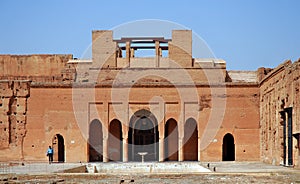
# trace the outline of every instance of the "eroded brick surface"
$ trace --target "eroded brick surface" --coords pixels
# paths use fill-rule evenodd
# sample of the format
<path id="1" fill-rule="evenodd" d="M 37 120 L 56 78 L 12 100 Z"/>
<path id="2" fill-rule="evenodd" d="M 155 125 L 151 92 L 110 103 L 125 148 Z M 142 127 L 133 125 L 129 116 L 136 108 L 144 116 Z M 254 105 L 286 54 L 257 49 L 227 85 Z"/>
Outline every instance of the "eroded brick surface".
<path id="1" fill-rule="evenodd" d="M 261 156 L 263 161 L 277 165 L 281 164 L 288 165 L 288 150 L 289 152 L 288 143 L 288 116 L 287 109 L 291 108 L 292 111 L 290 115 L 292 120 L 291 132 L 292 140 L 290 152 L 292 152 L 293 165 L 299 165 L 299 158 L 300 154 L 299 149 L 299 144 L 300 120 L 300 96 L 299 91 L 300 79 L 300 61 L 293 63 L 290 61 L 286 61 L 270 72 L 267 75 L 261 82 L 260 91 L 260 108 L 261 142 Z M 283 119 L 282 114 L 284 115 L 285 120 Z"/>
<path id="2" fill-rule="evenodd" d="M 0 124 L 1 128 L 0 129 L 1 133 L 0 134 L 1 138 L 0 145 L 0 149 L 10 148 L 8 146 L 14 146 L 21 147 L 22 141 L 26 134 L 26 121 L 27 103 L 27 99 L 30 94 L 30 82 L 26 81 L 0 81 L 1 88 L 0 99 Z"/>

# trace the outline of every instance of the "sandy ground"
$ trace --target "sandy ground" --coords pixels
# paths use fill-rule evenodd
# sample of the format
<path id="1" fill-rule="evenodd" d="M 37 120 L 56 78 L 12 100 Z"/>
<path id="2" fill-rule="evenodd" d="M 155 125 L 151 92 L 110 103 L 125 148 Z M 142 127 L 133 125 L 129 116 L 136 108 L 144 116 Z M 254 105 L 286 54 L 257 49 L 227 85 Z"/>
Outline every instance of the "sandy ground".
<path id="1" fill-rule="evenodd" d="M 53 174 L 31 175 L 23 175 L 25 174 L 18 175 L 14 174 L 10 175 L 0 175 L 0 183 L 75 183 L 104 183 L 130 183 L 143 184 L 141 183 L 150 184 L 162 184 L 166 183 L 179 184 L 185 183 L 189 184 L 194 183 L 226 183 L 230 184 L 237 183 L 291 183 L 300 183 L 300 173 L 233 173 L 221 173 L 223 174 L 215 173 L 206 174 L 178 174 L 166 175 L 162 174 L 158 175 L 113 175 L 91 174 Z"/>

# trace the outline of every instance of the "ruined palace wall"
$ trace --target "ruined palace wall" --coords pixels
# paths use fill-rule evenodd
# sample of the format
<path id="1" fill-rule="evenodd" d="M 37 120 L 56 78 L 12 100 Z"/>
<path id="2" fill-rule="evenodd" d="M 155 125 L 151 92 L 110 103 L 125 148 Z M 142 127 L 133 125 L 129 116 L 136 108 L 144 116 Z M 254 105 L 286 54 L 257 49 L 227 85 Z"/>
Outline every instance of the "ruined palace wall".
<path id="1" fill-rule="evenodd" d="M 45 150 L 52 142 L 53 137 L 57 134 L 63 135 L 65 143 L 65 162 L 71 162 L 88 161 L 87 139 L 89 122 L 98 117 L 103 126 L 104 137 L 107 137 L 109 124 L 115 119 L 119 119 L 122 124 L 122 133 L 125 138 L 128 130 L 127 126 L 133 113 L 142 109 L 147 109 L 154 113 L 159 123 L 159 131 L 160 137 L 164 136 L 165 123 L 172 118 L 178 123 L 179 131 L 179 136 L 183 137 L 183 127 L 184 123 L 188 118 L 193 117 L 194 112 L 199 113 L 199 117 L 196 120 L 198 124 L 198 138 L 201 140 L 211 114 L 212 102 L 211 89 L 205 86 L 196 88 L 199 95 L 200 103 L 193 99 L 182 102 L 178 89 L 171 87 L 166 87 L 162 88 L 156 87 L 133 87 L 129 89 L 128 97 L 128 101 L 122 101 L 122 95 L 112 98 L 112 94 L 124 94 L 124 88 L 115 88 L 113 93 L 110 88 L 90 88 L 80 89 L 79 93 L 74 93 L 77 97 L 73 99 L 79 103 L 74 103 L 79 106 L 79 111 L 74 112 L 72 101 L 72 88 L 45 88 L 36 86 L 31 88 L 30 97 L 28 101 L 27 114 L 27 131 L 24 141 L 24 160 L 47 161 Z M 227 87 L 225 96 L 221 95 L 216 98 L 226 98 L 226 108 L 224 118 L 221 125 L 218 129 L 215 137 L 208 147 L 199 152 L 201 161 L 218 161 L 222 160 L 222 141 L 225 134 L 230 133 L 234 136 L 235 141 L 236 161 L 255 161 L 259 160 L 259 147 L 256 143 L 259 141 L 258 110 L 258 89 L 256 85 L 232 85 Z M 96 115 L 93 111 L 91 106 L 95 106 L 97 110 Z M 91 91 L 95 91 L 95 96 L 89 95 Z M 183 111 L 184 117 L 178 114 Z M 77 113 L 79 119 L 74 118 Z M 110 150 L 109 144 L 107 149 Z"/>
<path id="2" fill-rule="evenodd" d="M 59 88 L 55 87 L 53 88 L 33 87 L 31 90 L 31 95 L 28 100 L 27 115 L 27 133 L 24 139 L 24 159 L 30 161 L 32 160 L 37 161 L 47 161 L 46 152 L 48 146 L 52 144 L 53 139 L 56 134 L 60 134 L 64 138 L 65 150 L 65 162 L 72 162 L 87 161 L 87 144 L 80 131 L 74 115 L 72 101 L 72 92 L 71 88 Z"/>
<path id="3" fill-rule="evenodd" d="M 259 91 L 258 86 L 254 84 L 255 85 L 237 85 L 227 86 L 226 93 L 226 108 L 224 116 L 223 122 L 214 139 L 206 149 L 201 152 L 201 161 L 222 161 L 222 150 L 223 140 L 224 136 L 228 133 L 232 134 L 234 138 L 235 148 L 235 161 L 259 161 L 260 148 L 258 144 L 260 135 L 259 134 Z M 200 122 L 208 122 L 208 117 L 203 112 Z M 202 132 L 205 127 L 200 125 L 200 131 Z M 204 112 L 206 112 L 210 109 L 204 109 Z"/>
<path id="4" fill-rule="evenodd" d="M 23 150 L 22 148 L 23 144 L 23 140 L 26 135 L 27 131 L 26 125 L 27 123 L 27 101 L 30 95 L 30 82 L 26 81 L 0 81 L 0 161 L 13 160 L 18 160 L 23 159 Z M 15 154 L 11 154 L 12 151 Z"/>
<path id="5" fill-rule="evenodd" d="M 284 126 L 280 112 L 283 112 L 287 108 L 292 107 L 292 132 L 295 136 L 292 138 L 293 144 L 292 148 L 294 165 L 299 166 L 299 148 L 297 139 L 295 138 L 300 131 L 300 96 L 299 92 L 300 86 L 300 61 L 293 63 L 290 61 L 286 61 L 273 70 L 261 81 L 260 92 L 260 115 L 261 137 L 261 160 L 265 162 L 277 165 L 284 163 L 284 132 L 283 134 Z"/>
<path id="6" fill-rule="evenodd" d="M 67 62 L 74 56 L 70 55 L 59 55 L 41 54 L 39 55 L 0 55 L 0 79 L 11 80 L 32 80 L 35 82 L 55 82 L 60 81 L 69 76 L 65 76 L 69 73 L 65 70 L 68 70 Z"/>

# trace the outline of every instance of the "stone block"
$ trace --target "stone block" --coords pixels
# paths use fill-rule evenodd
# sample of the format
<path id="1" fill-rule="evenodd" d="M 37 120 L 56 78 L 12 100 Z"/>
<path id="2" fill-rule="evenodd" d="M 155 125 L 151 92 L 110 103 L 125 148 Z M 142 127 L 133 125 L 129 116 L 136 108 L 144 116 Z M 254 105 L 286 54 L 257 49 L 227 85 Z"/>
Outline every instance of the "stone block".
<path id="1" fill-rule="evenodd" d="M 0 114 L 0 124 L 6 124 L 4 123 L 8 122 L 8 118 L 7 114 Z"/>
<path id="2" fill-rule="evenodd" d="M 0 115 L 2 114 L 6 114 L 5 115 L 9 112 L 9 106 L 10 98 L 0 98 Z"/>
<path id="3" fill-rule="evenodd" d="M 27 110 L 27 98 L 18 98 L 16 99 L 15 110 L 17 111 L 14 111 L 18 114 L 22 114 L 25 115 Z"/>
<path id="4" fill-rule="evenodd" d="M 14 96 L 21 97 L 26 97 L 30 96 L 30 83 L 28 82 L 18 81 L 14 81 L 13 90 L 13 92 Z"/>
<path id="5" fill-rule="evenodd" d="M 9 144 L 9 123 L 7 115 L 6 117 L 1 117 L 0 115 L 0 149 L 7 148 Z"/>
<path id="6" fill-rule="evenodd" d="M 13 95 L 12 87 L 12 83 L 8 81 L 0 81 L 0 98 L 4 98 L 9 97 Z"/>

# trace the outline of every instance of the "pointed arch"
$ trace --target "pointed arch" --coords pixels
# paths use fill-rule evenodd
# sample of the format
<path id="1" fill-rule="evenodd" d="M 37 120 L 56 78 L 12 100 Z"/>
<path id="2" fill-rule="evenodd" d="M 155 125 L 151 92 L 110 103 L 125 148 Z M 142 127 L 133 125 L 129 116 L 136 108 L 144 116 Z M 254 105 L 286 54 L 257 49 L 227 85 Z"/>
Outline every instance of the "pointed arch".
<path id="1" fill-rule="evenodd" d="M 177 121 L 172 118 L 171 118 L 166 122 L 165 127 L 165 140 L 164 138 L 165 144 L 165 156 L 164 156 L 166 161 L 178 161 L 178 126 Z"/>
<path id="2" fill-rule="evenodd" d="M 108 144 L 109 160 L 114 161 L 122 161 L 122 152 L 123 148 L 122 139 L 122 125 L 120 121 L 116 119 L 115 119 L 110 122 L 109 129 Z"/>
<path id="3" fill-rule="evenodd" d="M 97 119 L 93 119 L 95 120 L 92 120 L 89 126 L 89 161 L 92 162 L 99 161 L 103 161 L 103 138 L 102 123 Z"/>
<path id="4" fill-rule="evenodd" d="M 184 129 L 184 137 L 183 141 L 184 147 L 183 145 L 184 159 L 186 161 L 198 161 L 198 134 L 197 123 L 195 119 L 191 118 L 190 118 L 185 122 Z"/>

